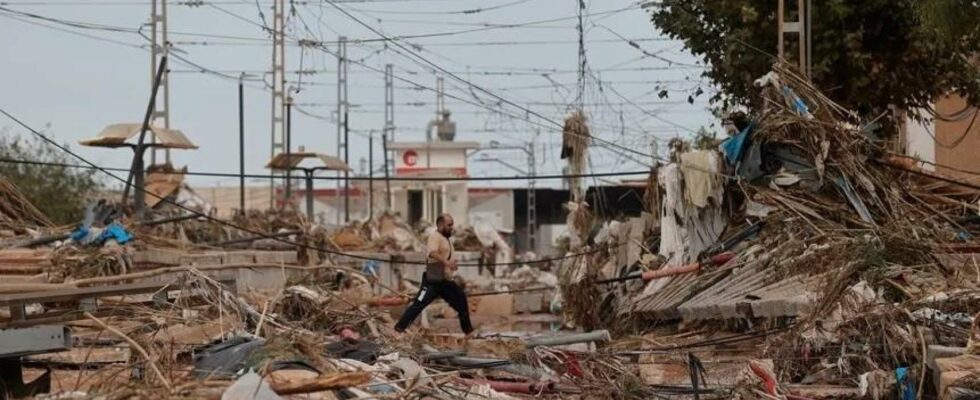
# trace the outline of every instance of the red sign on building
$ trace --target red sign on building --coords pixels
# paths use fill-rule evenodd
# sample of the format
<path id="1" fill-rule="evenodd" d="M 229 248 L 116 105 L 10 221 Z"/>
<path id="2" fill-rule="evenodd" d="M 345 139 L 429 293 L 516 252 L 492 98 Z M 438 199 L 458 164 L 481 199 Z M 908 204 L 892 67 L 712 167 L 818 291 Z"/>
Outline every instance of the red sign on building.
<path id="1" fill-rule="evenodd" d="M 413 150 L 406 150 L 403 155 L 403 161 L 406 166 L 415 166 L 418 158 L 418 154 Z"/>

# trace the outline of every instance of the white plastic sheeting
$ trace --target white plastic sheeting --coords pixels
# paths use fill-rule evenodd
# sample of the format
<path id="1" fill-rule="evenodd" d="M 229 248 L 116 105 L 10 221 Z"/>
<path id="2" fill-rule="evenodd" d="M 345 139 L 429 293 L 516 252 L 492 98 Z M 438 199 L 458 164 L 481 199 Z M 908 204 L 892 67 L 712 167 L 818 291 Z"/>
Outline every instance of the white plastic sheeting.
<path id="1" fill-rule="evenodd" d="M 275 393 L 264 379 L 254 372 L 251 371 L 241 377 L 224 391 L 220 400 L 281 400 L 282 398 Z"/>
<path id="2" fill-rule="evenodd" d="M 473 225 L 474 232 L 481 244 L 486 247 L 495 246 L 496 251 L 495 258 L 495 263 L 507 264 L 513 262 L 513 252 L 510 246 L 500 235 L 498 229 L 487 223 L 479 222 Z M 503 268 L 497 268 L 497 274 L 498 278 L 503 272 Z"/>
<path id="3" fill-rule="evenodd" d="M 720 180 L 719 158 L 716 152 L 699 151 L 695 156 L 680 156 L 684 162 L 683 167 L 675 163 L 659 168 L 658 181 L 664 192 L 661 213 L 661 239 L 659 253 L 667 260 L 664 266 L 678 266 L 696 261 L 698 255 L 716 242 L 726 227 L 726 219 L 722 209 L 723 187 Z M 652 294 L 668 283 L 670 279 L 659 279 L 651 282 L 643 293 Z M 704 207 L 696 206 L 703 203 Z"/>

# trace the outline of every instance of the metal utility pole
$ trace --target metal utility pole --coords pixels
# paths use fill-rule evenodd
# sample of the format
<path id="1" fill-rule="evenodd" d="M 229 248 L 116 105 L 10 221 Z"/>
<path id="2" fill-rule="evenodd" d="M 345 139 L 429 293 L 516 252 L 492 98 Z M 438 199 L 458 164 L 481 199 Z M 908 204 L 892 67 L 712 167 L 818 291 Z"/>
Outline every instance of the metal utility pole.
<path id="1" fill-rule="evenodd" d="M 273 33 L 272 82 L 271 141 L 270 158 L 283 151 L 285 141 L 285 132 L 286 90 L 284 29 L 285 23 L 285 0 L 273 0 Z M 275 177 L 271 177 L 270 182 L 270 209 L 275 206 Z"/>
<path id="2" fill-rule="evenodd" d="M 526 170 L 523 170 L 518 167 L 498 158 L 487 158 L 487 153 L 483 153 L 483 158 L 479 161 L 493 161 L 512 169 L 526 176 L 528 181 L 527 196 L 527 224 L 528 250 L 533 251 L 536 245 L 537 226 L 536 201 L 536 156 L 534 138 L 523 145 L 501 145 L 495 141 L 491 141 L 489 147 L 482 148 L 479 150 L 506 150 L 510 151 L 517 150 L 521 150 L 526 154 L 528 166 Z"/>
<path id="3" fill-rule="evenodd" d="M 286 119 L 285 152 L 287 159 L 290 157 L 291 149 L 291 121 L 292 99 L 290 95 L 286 100 Z M 291 200 L 291 170 L 287 170 L 285 173 L 285 199 L 283 207 L 285 208 Z M 307 196 L 312 196 L 312 193 L 307 193 Z"/>
<path id="4" fill-rule="evenodd" d="M 311 223 L 315 223 L 314 208 L 314 201 L 313 178 L 313 170 L 304 170 L 306 189 L 307 187 L 306 202 L 306 213 L 308 218 Z"/>
<path id="5" fill-rule="evenodd" d="M 239 164 L 240 170 L 240 197 L 239 202 L 240 207 L 239 211 L 243 216 L 245 213 L 245 151 L 244 143 L 245 137 L 244 112 L 244 88 L 243 81 L 246 73 L 242 73 L 238 83 L 238 98 L 239 102 L 238 106 L 239 120 L 239 156 L 240 160 Z"/>
<path id="6" fill-rule="evenodd" d="M 437 76 L 436 87 L 436 119 L 437 121 L 441 118 L 442 114 L 445 109 L 444 86 L 444 77 L 440 76 Z"/>
<path id="7" fill-rule="evenodd" d="M 154 78 L 154 84 L 152 87 L 151 94 L 138 139 L 134 149 L 134 155 L 133 160 L 122 198 L 122 203 L 125 204 L 127 199 L 130 188 L 130 181 L 135 185 L 134 194 L 134 207 L 137 215 L 137 219 L 142 220 L 145 206 L 144 155 L 146 148 L 145 139 L 146 133 L 149 129 L 152 115 L 155 105 L 161 80 L 167 67 L 167 57 L 162 57 Z"/>
<path id="8" fill-rule="evenodd" d="M 393 73 L 393 64 L 385 64 L 385 123 L 382 136 L 382 140 L 384 163 L 384 167 L 386 191 L 385 207 L 386 211 L 391 211 L 392 205 L 389 166 L 389 153 L 387 149 L 387 143 L 394 140 L 394 96 Z"/>
<path id="9" fill-rule="evenodd" d="M 347 141 L 346 137 L 348 112 L 349 110 L 347 85 L 348 77 L 347 39 L 344 35 L 338 38 L 337 101 L 337 156 L 344 158 L 345 163 L 348 163 L 347 154 Z M 349 221 L 349 199 L 348 194 L 345 190 L 345 221 Z M 344 187 L 348 189 L 348 181 L 349 173 L 345 171 Z M 340 214 L 337 212 L 337 223 L 339 224 Z"/>
<path id="10" fill-rule="evenodd" d="M 578 4 L 577 11 L 577 16 L 578 54 L 577 92 L 576 101 L 577 111 L 584 112 L 584 102 L 586 81 L 585 81 L 587 66 L 587 60 L 585 48 L 585 34 L 583 18 L 585 13 L 586 6 L 584 0 L 575 0 Z"/>
<path id="11" fill-rule="evenodd" d="M 527 197 L 527 213 L 528 251 L 535 251 L 536 247 L 536 235 L 537 231 L 536 212 L 536 182 L 535 178 L 536 174 L 536 161 L 534 139 L 528 143 L 526 150 L 528 157 L 528 176 L 529 174 Z"/>
<path id="12" fill-rule="evenodd" d="M 344 176 L 344 204 L 345 216 L 344 223 L 350 223 L 350 192 L 349 169 L 345 169 L 343 172 Z M 344 118 L 344 134 L 343 138 L 344 142 L 344 161 L 345 165 L 350 165 L 349 160 L 349 146 L 347 146 L 349 135 L 348 115 L 345 111 Z"/>
<path id="13" fill-rule="evenodd" d="M 152 48 L 151 46 L 150 81 L 151 85 L 157 85 L 156 78 L 159 61 L 162 57 L 167 57 L 169 52 L 167 13 L 167 0 L 151 0 L 151 16 L 150 20 Z M 161 126 L 166 129 L 170 129 L 169 108 L 169 70 L 165 70 L 159 83 L 162 88 L 162 98 L 155 103 L 151 116 L 150 124 L 154 126 Z M 164 161 L 170 164 L 170 149 L 158 149 L 152 146 L 150 154 L 150 165 L 157 165 L 157 153 L 162 152 Z M 151 143 L 156 144 L 156 137 L 152 134 Z"/>
<path id="14" fill-rule="evenodd" d="M 799 61 L 798 65 L 800 70 L 805 76 L 809 78 L 812 71 L 811 50 L 811 0 L 797 0 L 797 21 L 789 21 L 785 20 L 787 11 L 786 0 L 778 0 L 778 57 L 785 60 L 786 47 L 785 49 L 785 34 L 796 34 L 798 39 Z"/>
<path id="15" fill-rule="evenodd" d="M 388 139 L 384 137 L 382 143 L 384 158 L 384 167 L 386 191 L 386 211 L 390 212 L 392 207 L 391 187 L 390 182 L 390 178 L 388 152 L 387 143 L 388 145 Z"/>
<path id="16" fill-rule="evenodd" d="M 369 216 L 368 220 L 372 220 L 374 213 L 374 191 L 373 168 L 373 156 L 374 152 L 373 147 L 373 140 L 374 136 L 373 133 L 369 135 L 369 148 L 368 169 L 367 167 L 369 182 L 368 180 L 369 190 Z"/>
<path id="17" fill-rule="evenodd" d="M 394 140 L 394 96 L 393 73 L 393 64 L 386 64 L 385 67 L 385 120 L 384 133 L 388 140 Z"/>

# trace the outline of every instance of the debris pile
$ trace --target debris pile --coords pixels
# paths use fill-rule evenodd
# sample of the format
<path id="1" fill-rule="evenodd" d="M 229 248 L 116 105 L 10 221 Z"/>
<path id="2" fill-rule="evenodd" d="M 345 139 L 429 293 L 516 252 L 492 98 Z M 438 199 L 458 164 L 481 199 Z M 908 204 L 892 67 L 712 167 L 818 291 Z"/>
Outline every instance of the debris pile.
<path id="1" fill-rule="evenodd" d="M 25 233 L 25 228 L 30 227 L 48 227 L 52 225 L 51 221 L 33 205 L 15 185 L 7 178 L 0 176 L 0 230 L 9 231 L 9 234 L 3 236 L 11 236 Z"/>
<path id="2" fill-rule="evenodd" d="M 659 228 L 643 231 L 642 243 L 659 242 L 659 247 L 633 249 L 633 258 L 622 257 L 620 235 L 603 238 L 604 230 L 594 237 L 597 255 L 570 260 L 563 267 L 562 291 L 566 314 L 584 327 L 605 326 L 620 334 L 648 332 L 655 325 L 662 331 L 644 338 L 664 344 L 659 335 L 707 330 L 764 333 L 755 344 L 737 346 L 745 363 L 752 359 L 771 360 L 769 371 L 754 373 L 764 381 L 783 384 L 759 391 L 758 379 L 740 383 L 754 385 L 746 392 L 753 398 L 809 393 L 829 387 L 870 396 L 868 379 L 891 383 L 891 391 L 914 392 L 923 385 L 930 346 L 964 348 L 980 302 L 980 271 L 975 266 L 978 229 L 968 221 L 976 219 L 980 191 L 961 185 L 955 192 L 910 168 L 896 168 L 870 126 L 832 102 L 788 68 L 777 64 L 773 72 L 756 81 L 765 106 L 740 133 L 719 144 L 719 150 L 693 150 L 675 141 L 670 163 L 657 168 Z M 713 345 L 702 350 L 716 360 L 730 359 L 714 352 Z"/>
<path id="3" fill-rule="evenodd" d="M 455 310 L 437 301 L 420 316 L 420 329 L 399 335 L 391 326 L 417 292 L 427 260 L 424 243 L 432 228 L 408 226 L 398 215 L 386 214 L 330 230 L 291 210 L 246 211 L 227 224 L 215 224 L 205 206 L 182 197 L 182 177 L 170 168 L 148 178 L 149 190 L 167 198 L 140 221 L 103 202 L 93 205 L 80 225 L 43 238 L 16 226 L 50 224 L 11 187 L 0 208 L 1 223 L 23 238 L 0 252 L 0 335 L 12 373 L 0 377 L 11 396 L 59 399 L 192 398 L 253 399 L 427 398 L 502 399 L 540 397 L 569 399 L 728 398 L 752 399 L 921 398 L 927 393 L 943 399 L 976 398 L 980 385 L 980 245 L 977 241 L 980 191 L 885 151 L 872 124 L 839 107 L 788 68 L 778 65 L 756 82 L 763 107 L 736 134 L 715 146 L 672 140 L 670 162 L 651 170 L 643 215 L 622 220 L 600 220 L 576 188 L 567 208 L 567 255 L 553 258 L 514 254 L 505 232 L 482 222 L 457 230 L 453 243 L 459 281 L 479 329 L 473 338 L 455 334 Z M 565 121 L 563 153 L 575 175 L 584 172 L 590 135 L 584 114 L 576 112 Z M 175 202 L 200 213 L 166 208 Z"/>

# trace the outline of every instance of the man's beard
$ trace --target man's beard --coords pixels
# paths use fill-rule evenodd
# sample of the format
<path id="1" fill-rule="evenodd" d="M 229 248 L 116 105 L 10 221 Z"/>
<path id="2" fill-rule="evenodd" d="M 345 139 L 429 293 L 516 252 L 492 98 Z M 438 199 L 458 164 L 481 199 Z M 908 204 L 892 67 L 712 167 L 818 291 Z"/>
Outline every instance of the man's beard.
<path id="1" fill-rule="evenodd" d="M 452 233 L 452 231 L 450 230 L 440 230 L 440 232 L 443 236 L 447 238 L 447 239 L 451 237 Z"/>

